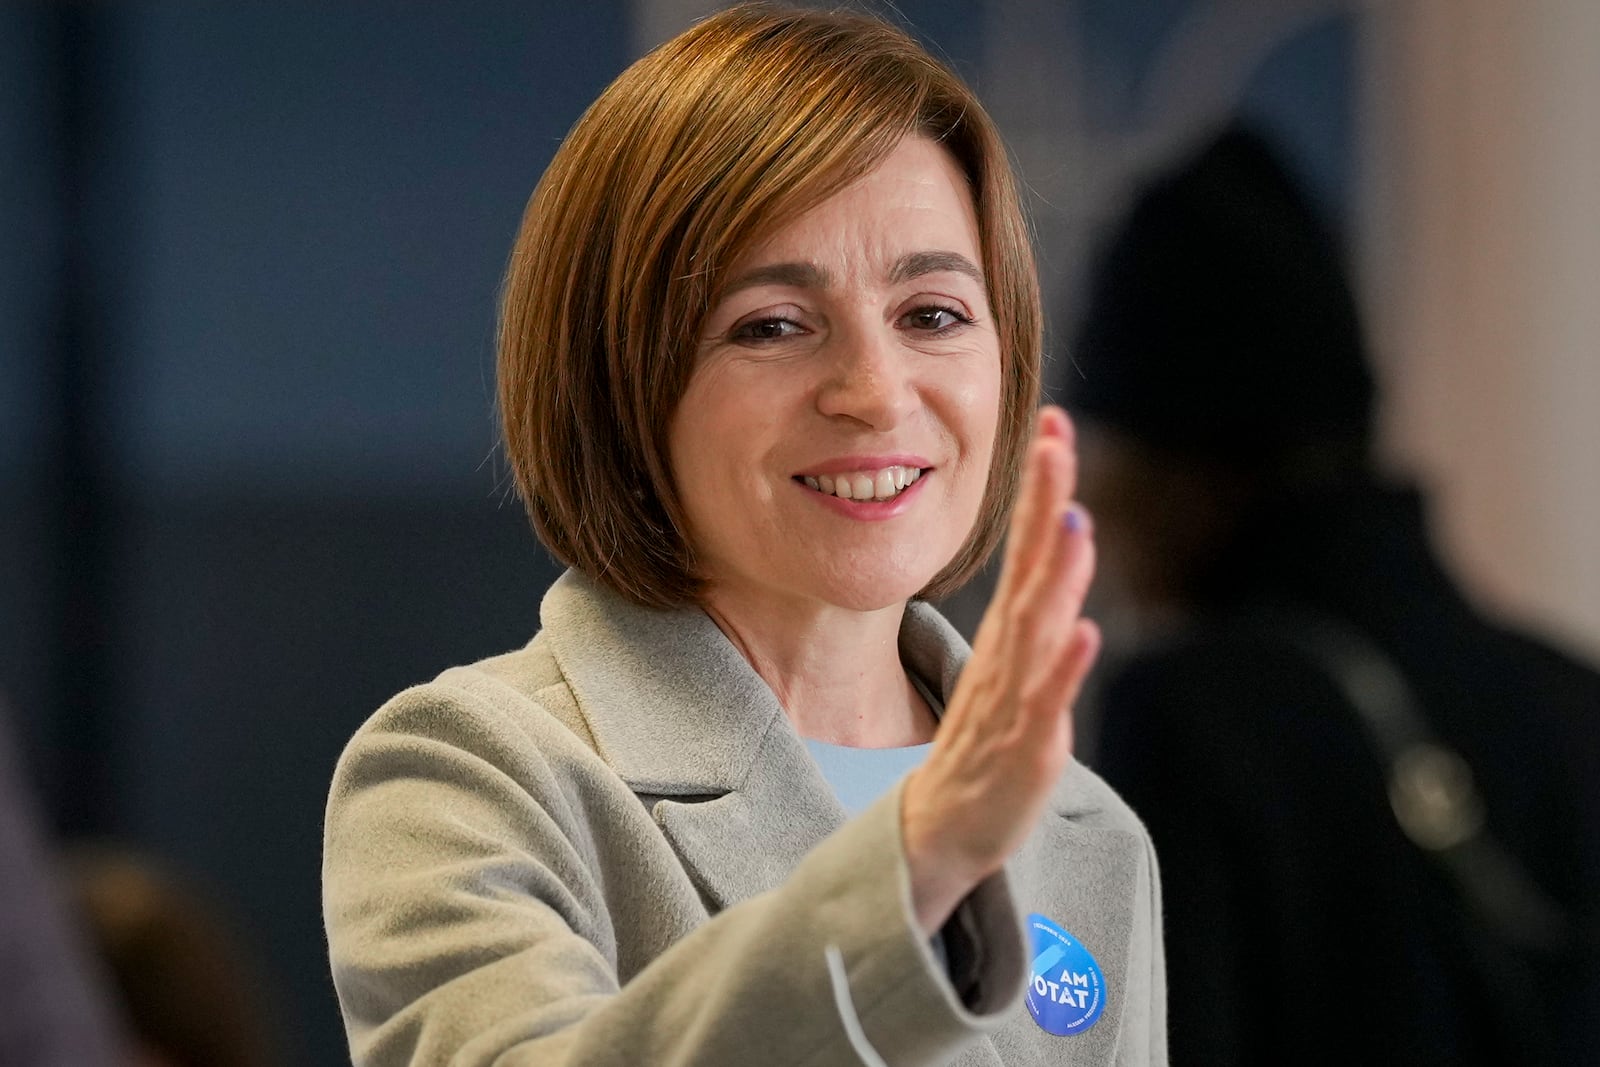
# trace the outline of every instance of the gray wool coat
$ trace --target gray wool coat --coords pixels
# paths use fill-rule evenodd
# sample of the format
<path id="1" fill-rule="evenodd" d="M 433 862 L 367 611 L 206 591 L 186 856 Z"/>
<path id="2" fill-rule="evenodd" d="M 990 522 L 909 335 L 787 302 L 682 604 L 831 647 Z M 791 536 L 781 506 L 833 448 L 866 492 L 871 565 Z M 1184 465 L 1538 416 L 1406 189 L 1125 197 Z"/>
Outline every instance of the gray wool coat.
<path id="1" fill-rule="evenodd" d="M 355 734 L 337 766 L 327 810 L 322 891 L 332 970 L 355 1063 L 387 1067 L 405 1064 L 715 1067 L 860 1065 L 845 1016 L 887 1064 L 969 1066 L 1166 1063 L 1165 998 L 1158 876 L 1149 838 L 1127 806 L 1089 770 L 1073 762 L 1031 838 L 1004 872 L 975 889 L 943 931 L 948 960 L 943 964 L 914 925 L 896 790 L 855 819 L 848 819 L 771 691 L 703 612 L 642 610 L 570 571 L 544 597 L 541 630 L 526 648 L 457 669 L 391 699 Z M 1091 1026 L 1065 1037 L 1045 1032 L 1020 1002 L 1035 985 L 1023 914 L 1045 914 L 1089 948 L 1103 973 L 1104 1009 Z M 930 606 L 912 603 L 902 626 L 901 654 L 911 670 L 947 697 L 970 649 Z M 828 949 L 839 950 L 846 989 L 830 982 Z"/>

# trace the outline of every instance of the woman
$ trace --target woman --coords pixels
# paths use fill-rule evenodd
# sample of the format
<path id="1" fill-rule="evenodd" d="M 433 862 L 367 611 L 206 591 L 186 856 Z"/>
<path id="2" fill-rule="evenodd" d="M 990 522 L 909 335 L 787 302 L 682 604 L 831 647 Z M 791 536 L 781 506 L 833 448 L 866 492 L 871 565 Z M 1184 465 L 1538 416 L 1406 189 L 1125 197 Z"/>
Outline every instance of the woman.
<path id="1" fill-rule="evenodd" d="M 1097 630 L 1077 614 L 1094 565 L 1087 519 L 1073 506 L 1071 429 L 1057 409 L 1034 416 L 1040 346 L 1039 300 L 1025 228 L 998 134 L 969 91 L 900 32 L 863 17 L 750 7 L 718 14 L 642 59 L 606 91 L 566 139 L 530 203 L 505 288 L 499 374 L 508 451 L 536 530 L 570 569 L 544 598 L 540 631 L 527 648 L 449 672 L 390 701 L 354 737 L 337 770 L 328 811 L 324 880 L 331 963 L 358 1063 L 720 1064 L 1141 1064 L 1166 1060 L 1158 883 L 1147 837 L 1124 804 L 1071 757 L 1070 703 L 1099 646 Z M 958 587 L 993 550 L 1015 498 L 1005 571 L 973 651 L 920 599 Z M 880 796 L 850 818 L 826 744 L 893 754 L 931 741 L 923 763 L 898 782 L 878 767 Z"/>

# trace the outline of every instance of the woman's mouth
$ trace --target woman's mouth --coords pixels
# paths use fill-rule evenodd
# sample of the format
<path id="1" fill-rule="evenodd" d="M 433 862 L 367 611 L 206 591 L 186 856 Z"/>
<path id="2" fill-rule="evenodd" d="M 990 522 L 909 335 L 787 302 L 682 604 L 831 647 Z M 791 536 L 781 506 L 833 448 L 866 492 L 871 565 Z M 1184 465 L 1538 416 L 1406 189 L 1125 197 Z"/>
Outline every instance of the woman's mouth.
<path id="1" fill-rule="evenodd" d="M 877 469 L 838 473 L 831 475 L 801 476 L 796 478 L 813 490 L 845 500 L 882 502 L 895 498 L 922 475 L 923 468 L 896 465 Z"/>

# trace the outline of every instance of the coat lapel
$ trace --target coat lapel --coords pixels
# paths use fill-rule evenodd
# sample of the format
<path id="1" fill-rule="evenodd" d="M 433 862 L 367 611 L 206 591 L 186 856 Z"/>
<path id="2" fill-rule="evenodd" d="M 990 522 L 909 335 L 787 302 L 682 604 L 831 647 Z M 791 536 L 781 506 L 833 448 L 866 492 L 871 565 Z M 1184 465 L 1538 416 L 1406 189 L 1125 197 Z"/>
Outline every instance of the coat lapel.
<path id="1" fill-rule="evenodd" d="M 603 759 L 636 793 L 648 799 L 654 817 L 708 903 L 719 909 L 780 885 L 805 854 L 847 817 L 770 689 L 702 610 L 657 611 L 636 606 L 570 570 L 548 591 L 541 608 L 543 631 Z"/>
<path id="2" fill-rule="evenodd" d="M 791 729 L 782 730 L 797 751 L 783 752 L 787 745 L 777 744 L 770 760 L 763 755 L 761 773 L 751 775 L 747 788 L 696 804 L 664 798 L 653 805 L 653 815 L 709 905 L 718 910 L 781 885 L 808 851 L 845 822 L 846 814 Z"/>

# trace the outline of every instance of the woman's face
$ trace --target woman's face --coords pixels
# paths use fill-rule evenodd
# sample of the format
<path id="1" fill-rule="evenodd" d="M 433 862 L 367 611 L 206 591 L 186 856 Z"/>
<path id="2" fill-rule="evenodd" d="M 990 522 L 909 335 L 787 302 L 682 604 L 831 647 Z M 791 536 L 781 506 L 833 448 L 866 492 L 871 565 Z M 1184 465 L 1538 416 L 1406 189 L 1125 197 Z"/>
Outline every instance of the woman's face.
<path id="1" fill-rule="evenodd" d="M 973 528 L 983 499 L 999 414 L 1001 380 L 999 340 L 986 295 L 975 210 L 965 178 L 945 151 L 927 138 L 904 140 L 877 169 L 772 234 L 729 272 L 729 282 L 707 320 L 694 373 L 670 425 L 670 460 L 701 567 L 718 593 L 871 610 L 907 601 L 952 559 Z"/>

